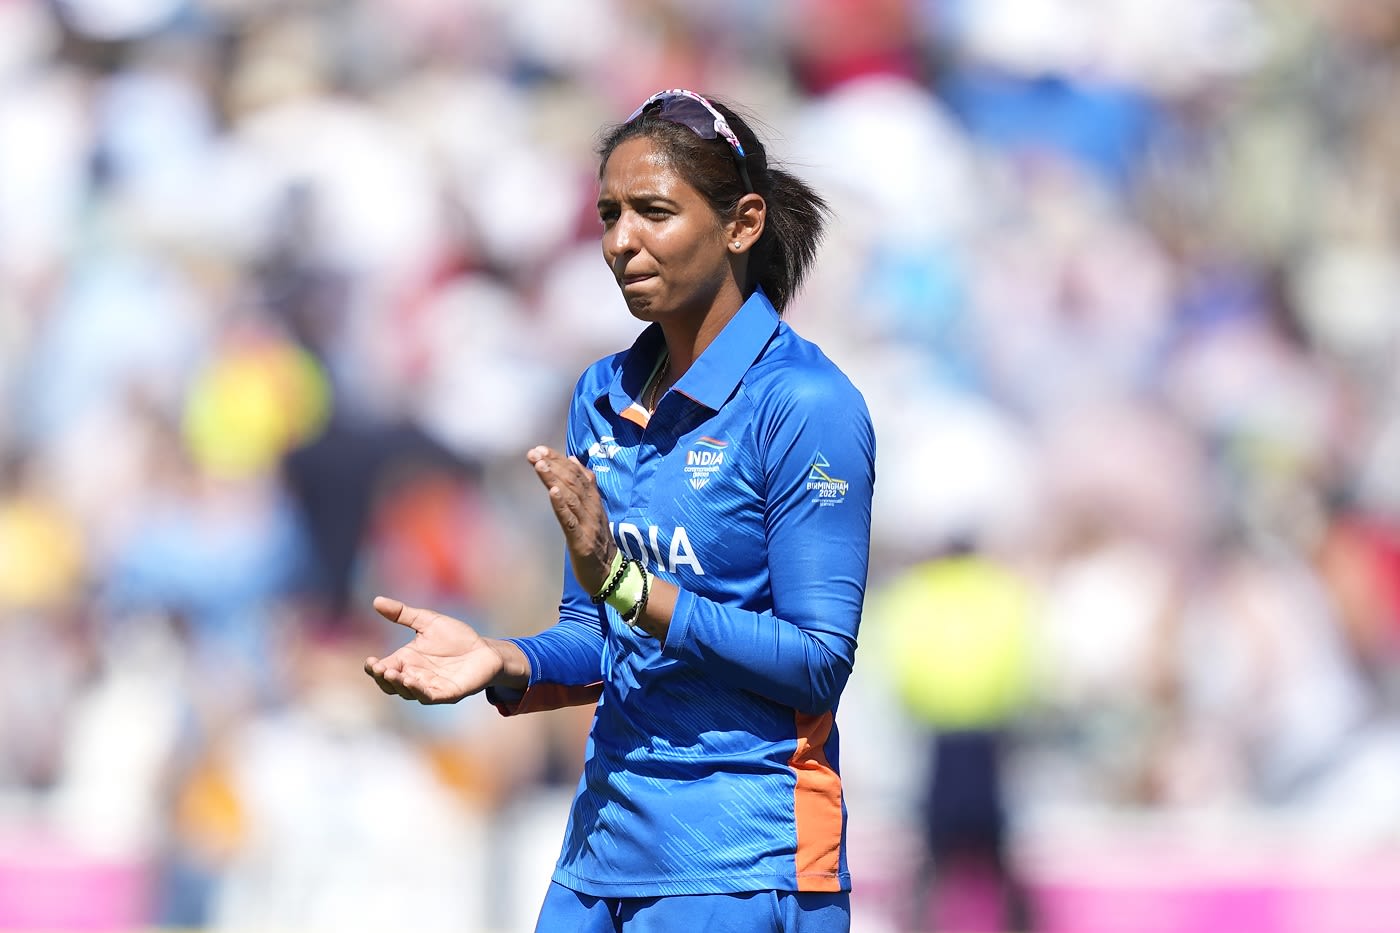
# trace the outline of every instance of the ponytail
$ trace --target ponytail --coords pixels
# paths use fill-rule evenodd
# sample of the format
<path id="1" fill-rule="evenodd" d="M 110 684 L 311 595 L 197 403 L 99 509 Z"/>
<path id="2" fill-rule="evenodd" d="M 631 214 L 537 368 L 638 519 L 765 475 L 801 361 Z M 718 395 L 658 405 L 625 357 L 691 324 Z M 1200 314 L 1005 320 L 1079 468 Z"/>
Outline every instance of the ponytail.
<path id="1" fill-rule="evenodd" d="M 767 214 L 764 232 L 752 249 L 749 268 L 750 285 L 760 285 L 781 315 L 802 283 L 814 260 L 831 209 L 825 200 L 803 181 L 785 170 L 769 167 L 753 181 L 767 203 Z"/>

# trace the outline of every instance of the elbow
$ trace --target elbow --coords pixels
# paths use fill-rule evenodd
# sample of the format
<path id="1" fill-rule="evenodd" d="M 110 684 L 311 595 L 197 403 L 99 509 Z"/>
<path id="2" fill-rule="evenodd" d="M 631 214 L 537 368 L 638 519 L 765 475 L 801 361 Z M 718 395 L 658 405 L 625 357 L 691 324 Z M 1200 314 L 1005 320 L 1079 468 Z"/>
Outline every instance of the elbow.
<path id="1" fill-rule="evenodd" d="M 848 661 L 826 653 L 824 649 L 819 649 L 825 656 L 810 668 L 811 674 L 807 695 L 797 707 L 799 712 L 809 715 L 819 715 L 835 709 L 852 671 L 852 666 Z"/>

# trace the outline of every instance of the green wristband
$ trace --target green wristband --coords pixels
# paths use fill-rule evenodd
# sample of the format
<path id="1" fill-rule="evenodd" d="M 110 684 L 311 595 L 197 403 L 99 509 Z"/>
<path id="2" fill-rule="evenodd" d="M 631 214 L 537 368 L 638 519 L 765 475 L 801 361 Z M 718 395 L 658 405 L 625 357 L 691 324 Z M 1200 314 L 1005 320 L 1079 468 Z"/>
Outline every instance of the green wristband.
<path id="1" fill-rule="evenodd" d="M 622 579 L 613 592 L 604 601 L 621 614 L 626 614 L 635 608 L 641 599 L 643 590 L 645 570 L 639 562 L 632 561 L 628 563 L 628 567 Z"/>
<path id="2" fill-rule="evenodd" d="M 624 561 L 624 557 L 620 548 L 614 551 L 614 556 L 602 587 L 591 596 L 594 604 L 602 602 L 615 591 L 620 581 L 620 576 Z"/>

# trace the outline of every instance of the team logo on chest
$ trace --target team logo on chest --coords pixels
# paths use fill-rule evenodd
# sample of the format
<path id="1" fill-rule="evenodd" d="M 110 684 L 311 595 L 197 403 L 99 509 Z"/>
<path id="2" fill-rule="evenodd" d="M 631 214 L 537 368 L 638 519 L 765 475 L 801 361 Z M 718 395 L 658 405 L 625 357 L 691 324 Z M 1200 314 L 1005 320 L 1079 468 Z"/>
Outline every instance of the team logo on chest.
<path id="1" fill-rule="evenodd" d="M 728 442 L 706 436 L 702 436 L 687 450 L 684 470 L 692 487 L 697 490 L 705 487 L 724 465 Z"/>
<path id="2" fill-rule="evenodd" d="M 587 455 L 590 462 L 590 467 L 596 473 L 607 472 L 611 469 L 605 461 L 611 460 L 618 455 L 621 449 L 612 435 L 603 435 L 588 448 Z"/>

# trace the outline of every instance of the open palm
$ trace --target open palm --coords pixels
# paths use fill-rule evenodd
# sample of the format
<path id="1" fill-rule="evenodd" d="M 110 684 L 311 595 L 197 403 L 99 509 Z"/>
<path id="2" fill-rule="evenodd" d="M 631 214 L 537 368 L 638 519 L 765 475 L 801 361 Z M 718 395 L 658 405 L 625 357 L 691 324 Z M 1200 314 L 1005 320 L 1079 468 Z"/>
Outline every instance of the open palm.
<path id="1" fill-rule="evenodd" d="M 503 667 L 501 655 L 470 626 L 459 620 L 435 611 L 410 607 L 392 598 L 376 597 L 373 604 L 376 611 L 387 619 L 412 629 L 416 634 L 411 641 L 385 658 L 367 658 L 364 667 L 383 692 L 428 704 L 453 703 L 482 690 L 501 674 Z"/>

